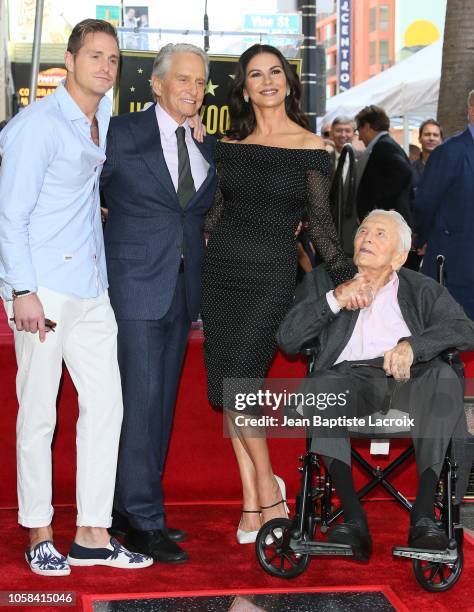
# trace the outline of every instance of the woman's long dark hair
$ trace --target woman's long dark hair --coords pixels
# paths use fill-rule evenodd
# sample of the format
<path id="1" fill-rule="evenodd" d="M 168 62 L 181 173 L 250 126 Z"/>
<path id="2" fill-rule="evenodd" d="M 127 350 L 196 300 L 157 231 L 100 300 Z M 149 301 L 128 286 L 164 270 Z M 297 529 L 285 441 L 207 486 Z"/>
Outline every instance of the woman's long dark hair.
<path id="1" fill-rule="evenodd" d="M 286 77 L 287 83 L 290 89 L 290 93 L 285 99 L 286 114 L 292 120 L 304 128 L 309 129 L 309 123 L 301 108 L 301 86 L 298 76 L 289 63 L 279 50 L 273 46 L 262 44 L 255 44 L 249 48 L 240 56 L 237 66 L 235 76 L 229 97 L 230 128 L 226 133 L 227 137 L 236 140 L 243 140 L 254 131 L 256 124 L 256 117 L 251 102 L 245 102 L 243 98 L 243 91 L 245 86 L 246 72 L 249 63 L 257 54 L 268 53 L 277 57 L 280 62 Z"/>

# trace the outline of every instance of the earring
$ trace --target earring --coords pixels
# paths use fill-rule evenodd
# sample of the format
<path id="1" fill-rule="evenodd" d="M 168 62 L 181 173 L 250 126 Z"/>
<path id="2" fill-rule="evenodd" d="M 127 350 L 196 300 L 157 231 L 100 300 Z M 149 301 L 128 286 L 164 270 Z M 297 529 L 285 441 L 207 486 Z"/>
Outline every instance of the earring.
<path id="1" fill-rule="evenodd" d="M 289 96 L 291 92 L 291 89 L 288 85 L 286 92 L 286 97 L 288 97 Z"/>
<path id="2" fill-rule="evenodd" d="M 249 97 L 247 93 L 245 93 L 243 94 L 243 98 L 246 104 L 247 103 L 249 102 Z"/>

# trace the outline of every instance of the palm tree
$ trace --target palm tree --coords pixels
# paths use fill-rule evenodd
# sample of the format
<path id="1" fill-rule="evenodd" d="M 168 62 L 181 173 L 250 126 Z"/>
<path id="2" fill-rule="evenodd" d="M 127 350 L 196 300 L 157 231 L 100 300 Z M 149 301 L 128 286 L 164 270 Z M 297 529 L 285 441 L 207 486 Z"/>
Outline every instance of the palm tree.
<path id="1" fill-rule="evenodd" d="M 445 137 L 451 135 L 464 129 L 466 125 L 467 103 L 468 92 L 474 89 L 474 13 L 472 0 L 447 0 L 440 91 L 438 105 L 438 119 L 443 127 Z"/>

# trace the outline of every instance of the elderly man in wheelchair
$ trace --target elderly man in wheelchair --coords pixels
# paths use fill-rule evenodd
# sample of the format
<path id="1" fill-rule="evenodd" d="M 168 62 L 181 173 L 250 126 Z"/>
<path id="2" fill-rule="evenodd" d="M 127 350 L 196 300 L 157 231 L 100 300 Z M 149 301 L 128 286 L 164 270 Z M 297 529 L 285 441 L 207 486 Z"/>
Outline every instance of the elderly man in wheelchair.
<path id="1" fill-rule="evenodd" d="M 317 339 L 318 347 L 315 370 L 303 385 L 303 396 L 339 398 L 320 409 L 312 408 L 312 451 L 322 456 L 342 505 L 344 522 L 332 527 L 328 534 L 328 543 L 350 546 L 356 559 L 369 560 L 372 544 L 366 514 L 358 498 L 352 478 L 350 441 L 346 423 L 369 422 L 373 413 L 395 408 L 406 412 L 415 451 L 419 482 L 416 499 L 411 510 L 408 546 L 418 550 L 441 551 L 448 548 L 448 535 L 435 517 L 435 498 L 440 474 L 451 440 L 466 440 L 468 435 L 463 404 L 463 388 L 453 368 L 440 357 L 446 349 L 468 350 L 474 347 L 474 324 L 445 288 L 428 277 L 402 267 L 411 248 L 411 231 L 403 218 L 395 211 L 374 210 L 364 219 L 355 236 L 353 260 L 357 270 L 353 279 L 334 288 L 323 265 L 307 275 L 292 306 L 278 332 L 278 343 L 287 354 L 296 354 L 309 341 Z"/>

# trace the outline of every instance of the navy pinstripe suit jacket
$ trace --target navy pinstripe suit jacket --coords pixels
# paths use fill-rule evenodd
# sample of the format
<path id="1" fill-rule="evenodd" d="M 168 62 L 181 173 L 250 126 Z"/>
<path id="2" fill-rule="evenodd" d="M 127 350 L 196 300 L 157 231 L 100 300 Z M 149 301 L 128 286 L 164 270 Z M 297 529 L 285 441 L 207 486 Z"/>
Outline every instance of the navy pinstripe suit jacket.
<path id="1" fill-rule="evenodd" d="M 185 275 L 187 306 L 191 319 L 196 319 L 199 313 L 201 296 L 201 270 L 205 246 L 203 234 L 204 218 L 213 199 L 217 182 L 215 165 L 213 160 L 215 140 L 207 136 L 203 144 L 196 143 L 210 167 L 205 181 L 183 211 L 180 206 L 162 151 L 159 131 L 154 105 L 145 111 L 112 117 L 107 138 L 106 162 L 101 177 L 101 188 L 109 213 L 105 229 L 105 243 L 110 297 L 117 319 L 134 320 L 156 320 L 162 318 L 169 309 L 176 284 L 182 250 L 185 258 Z"/>

